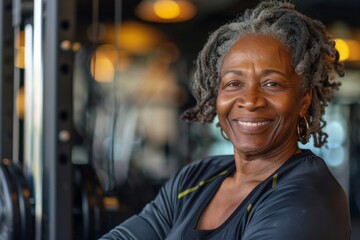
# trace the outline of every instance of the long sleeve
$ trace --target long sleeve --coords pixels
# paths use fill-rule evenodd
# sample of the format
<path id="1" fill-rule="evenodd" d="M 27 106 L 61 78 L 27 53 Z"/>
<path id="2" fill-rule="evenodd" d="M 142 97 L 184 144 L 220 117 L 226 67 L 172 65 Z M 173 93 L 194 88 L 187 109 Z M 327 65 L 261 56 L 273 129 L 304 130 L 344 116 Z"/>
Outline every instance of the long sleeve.
<path id="1" fill-rule="evenodd" d="M 176 178 L 172 178 L 161 188 L 156 198 L 145 206 L 141 213 L 133 216 L 116 227 L 99 239 L 104 240 L 114 240 L 123 239 L 130 240 L 134 239 L 139 240 L 152 240 L 165 239 L 172 226 L 176 202 L 177 200 L 176 194 L 177 182 Z"/>
<path id="2" fill-rule="evenodd" d="M 278 239 L 283 240 L 287 239 L 296 240 L 310 239 L 323 240 L 349 240 L 351 231 L 349 208 L 346 196 L 341 186 L 332 175 L 323 160 L 315 156 L 308 150 L 289 159 L 276 173 L 257 186 L 240 206 L 221 227 L 210 231 L 196 231 L 197 222 L 205 206 L 215 193 L 221 184 L 235 169 L 233 156 L 223 156 L 207 158 L 189 165 L 181 170 L 177 175 L 165 184 L 155 199 L 145 207 L 141 213 L 132 217 L 115 228 L 101 239 L 103 240 L 132 239 L 140 240 L 171 239 L 215 239 L 268 240 Z"/>

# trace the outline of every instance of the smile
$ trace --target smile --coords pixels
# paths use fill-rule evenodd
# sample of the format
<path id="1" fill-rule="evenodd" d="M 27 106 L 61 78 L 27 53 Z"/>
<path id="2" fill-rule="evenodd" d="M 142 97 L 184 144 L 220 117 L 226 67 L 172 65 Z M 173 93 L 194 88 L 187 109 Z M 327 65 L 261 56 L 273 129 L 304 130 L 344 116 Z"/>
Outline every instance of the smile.
<path id="1" fill-rule="evenodd" d="M 236 122 L 240 125 L 244 126 L 248 126 L 253 127 L 263 126 L 270 123 L 270 121 L 256 122 L 241 121 L 237 120 Z"/>

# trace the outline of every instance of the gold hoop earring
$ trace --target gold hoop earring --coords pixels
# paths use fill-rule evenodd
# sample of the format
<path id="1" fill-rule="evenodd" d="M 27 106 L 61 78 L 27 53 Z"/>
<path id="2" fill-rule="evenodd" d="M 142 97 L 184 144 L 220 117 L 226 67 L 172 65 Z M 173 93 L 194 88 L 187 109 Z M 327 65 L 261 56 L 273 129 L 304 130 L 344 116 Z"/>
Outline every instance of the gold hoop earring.
<path id="1" fill-rule="evenodd" d="M 222 128 L 220 128 L 220 131 L 221 135 L 225 140 L 230 141 L 228 137 Z"/>
<path id="2" fill-rule="evenodd" d="M 309 127 L 310 129 L 309 123 L 306 117 L 307 116 L 302 116 L 299 120 L 297 124 L 297 132 L 299 141 L 303 144 L 306 144 L 309 140 L 310 136 Z"/>

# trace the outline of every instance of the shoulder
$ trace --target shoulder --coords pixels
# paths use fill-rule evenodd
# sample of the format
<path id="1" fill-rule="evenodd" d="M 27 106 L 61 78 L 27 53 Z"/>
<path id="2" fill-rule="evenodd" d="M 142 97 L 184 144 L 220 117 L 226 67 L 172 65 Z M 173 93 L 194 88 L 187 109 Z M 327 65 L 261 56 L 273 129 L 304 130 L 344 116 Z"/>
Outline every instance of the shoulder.
<path id="1" fill-rule="evenodd" d="M 340 185 L 331 172 L 323 159 L 308 150 L 304 150 L 303 152 L 292 157 L 280 168 L 276 172 L 279 176 L 278 185 L 283 186 L 288 184 L 295 187 L 318 187 L 322 189 L 325 187 L 326 190 L 343 191 Z"/>
<path id="2" fill-rule="evenodd" d="M 348 206 L 347 202 L 347 198 L 343 189 L 331 172 L 323 159 L 315 155 L 310 151 L 306 151 L 296 159 L 289 163 L 289 168 L 279 172 L 279 184 L 275 187 L 274 187 L 272 195 L 280 201 L 291 201 L 293 207 L 307 207 L 307 208 L 317 212 L 324 211 L 324 214 L 328 216 L 335 216 L 337 211 L 346 211 Z"/>
<path id="3" fill-rule="evenodd" d="M 323 159 L 309 151 L 310 150 L 306 150 L 302 153 L 292 159 L 290 159 L 288 164 L 284 168 L 279 170 L 279 187 L 283 186 L 286 188 L 290 186 L 297 189 L 302 192 L 307 192 L 311 193 L 316 196 L 322 198 L 330 197 L 336 195 L 341 196 L 345 196 L 344 190 L 336 179 L 331 172 Z"/>
<path id="4" fill-rule="evenodd" d="M 350 232 L 350 221 L 348 203 L 345 193 L 340 185 L 333 176 L 323 160 L 310 152 L 306 152 L 290 160 L 283 168 L 279 169 L 278 176 L 278 183 L 261 197 L 254 207 L 249 220 L 249 225 L 254 229 L 258 229 L 266 228 L 271 229 L 275 232 L 281 232 L 280 239 L 296 235 L 301 239 L 349 239 L 343 236 L 349 236 Z M 260 237 L 257 239 L 264 239 Z"/>

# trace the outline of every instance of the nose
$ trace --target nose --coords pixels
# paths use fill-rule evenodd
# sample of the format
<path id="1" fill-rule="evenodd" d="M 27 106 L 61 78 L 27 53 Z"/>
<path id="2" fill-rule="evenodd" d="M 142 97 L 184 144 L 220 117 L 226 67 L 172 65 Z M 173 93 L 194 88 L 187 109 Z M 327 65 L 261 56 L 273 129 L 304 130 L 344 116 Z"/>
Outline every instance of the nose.
<path id="1" fill-rule="evenodd" d="M 239 95 L 237 101 L 237 106 L 241 108 L 244 108 L 249 111 L 255 111 L 260 108 L 264 108 L 266 105 L 266 100 L 264 95 L 256 86 L 252 86 L 252 87 L 245 88 Z"/>

